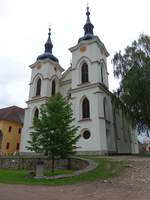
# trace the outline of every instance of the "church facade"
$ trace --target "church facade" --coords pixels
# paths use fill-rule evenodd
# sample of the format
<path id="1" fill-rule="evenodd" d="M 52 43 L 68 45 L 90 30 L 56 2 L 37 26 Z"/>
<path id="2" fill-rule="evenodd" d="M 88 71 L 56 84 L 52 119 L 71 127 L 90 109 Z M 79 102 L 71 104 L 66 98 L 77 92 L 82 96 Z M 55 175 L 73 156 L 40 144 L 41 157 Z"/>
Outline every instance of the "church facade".
<path id="1" fill-rule="evenodd" d="M 31 70 L 32 70 L 30 86 L 29 98 L 27 102 L 27 107 L 25 111 L 24 127 L 22 131 L 21 146 L 20 152 L 23 154 L 30 153 L 26 148 L 28 145 L 28 141 L 30 138 L 30 133 L 33 129 L 33 118 L 40 115 L 40 106 L 44 104 L 50 96 L 55 95 L 58 91 L 71 102 L 76 125 L 79 126 L 78 134 L 81 134 L 81 137 L 77 144 L 79 148 L 77 153 L 87 154 L 85 153 L 96 154 L 121 153 L 138 153 L 138 144 L 135 130 L 133 130 L 131 126 L 125 118 L 121 110 L 119 111 L 112 105 L 108 82 L 107 59 L 109 55 L 104 45 L 99 38 L 100 37 L 94 35 L 93 30 L 94 27 L 90 20 L 89 6 L 86 11 L 87 19 L 84 28 L 84 36 L 79 39 L 77 45 L 69 49 L 72 54 L 72 62 L 70 67 L 66 71 L 61 67 L 57 58 L 53 55 L 52 51 L 53 45 L 51 39 L 51 33 L 49 29 L 48 39 L 45 45 L 45 51 L 43 55 L 38 56 L 36 62 L 30 66 Z"/>

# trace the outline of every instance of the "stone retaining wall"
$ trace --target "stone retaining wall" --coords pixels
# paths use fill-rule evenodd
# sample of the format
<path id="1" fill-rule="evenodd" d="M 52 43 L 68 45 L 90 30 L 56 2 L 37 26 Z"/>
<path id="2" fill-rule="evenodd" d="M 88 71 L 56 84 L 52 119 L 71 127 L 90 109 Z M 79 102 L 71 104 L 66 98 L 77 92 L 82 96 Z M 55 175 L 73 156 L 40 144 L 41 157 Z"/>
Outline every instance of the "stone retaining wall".
<path id="1" fill-rule="evenodd" d="M 0 160 L 0 168 L 3 169 L 27 169 L 32 170 L 36 168 L 37 161 L 40 159 L 44 161 L 44 167 L 46 168 L 50 168 L 51 166 L 51 160 L 46 159 L 48 158 L 38 157 L 1 157 Z M 70 168 L 74 170 L 77 170 L 86 168 L 88 164 L 89 163 L 85 160 L 80 159 L 76 158 L 71 158 L 70 161 Z M 56 159 L 55 162 L 55 168 L 61 168 L 65 169 L 68 168 L 68 159 Z"/>

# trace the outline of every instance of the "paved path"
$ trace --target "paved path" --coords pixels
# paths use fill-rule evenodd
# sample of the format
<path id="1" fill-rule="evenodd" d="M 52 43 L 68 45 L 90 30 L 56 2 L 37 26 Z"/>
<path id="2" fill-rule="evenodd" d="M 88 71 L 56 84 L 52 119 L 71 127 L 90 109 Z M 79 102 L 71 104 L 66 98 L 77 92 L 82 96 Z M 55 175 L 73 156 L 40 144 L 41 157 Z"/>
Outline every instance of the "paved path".
<path id="1" fill-rule="evenodd" d="M 127 171 L 120 176 L 114 179 L 110 182 L 96 182 L 67 186 L 57 186 L 53 187 L 49 186 L 34 186 L 14 185 L 10 185 L 0 184 L 0 200 L 131 200 L 150 200 L 150 158 L 125 157 L 113 157 L 113 159 L 122 160 L 128 159 L 130 163 Z"/>

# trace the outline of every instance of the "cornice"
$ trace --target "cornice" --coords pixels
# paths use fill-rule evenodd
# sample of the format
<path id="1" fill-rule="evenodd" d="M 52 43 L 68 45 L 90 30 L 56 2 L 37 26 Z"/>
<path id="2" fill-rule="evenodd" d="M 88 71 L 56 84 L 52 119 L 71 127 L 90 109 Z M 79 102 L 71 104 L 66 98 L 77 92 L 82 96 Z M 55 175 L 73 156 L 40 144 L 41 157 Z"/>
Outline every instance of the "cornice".
<path id="1" fill-rule="evenodd" d="M 60 87 L 64 85 L 67 85 L 72 83 L 72 81 L 73 80 L 69 79 L 65 81 L 60 81 Z"/>
<path id="2" fill-rule="evenodd" d="M 40 101 L 47 100 L 48 100 L 49 97 L 45 96 L 43 97 L 40 96 L 36 97 L 31 97 L 33 98 L 25 102 L 28 104 Z"/>
<path id="3" fill-rule="evenodd" d="M 110 56 L 109 55 L 109 54 L 105 46 L 101 41 L 98 36 L 96 36 L 92 39 L 88 40 L 83 40 L 76 45 L 70 48 L 69 47 L 70 52 L 72 52 L 76 50 L 81 46 L 84 45 L 88 45 L 96 42 L 99 46 L 100 48 L 101 46 L 104 50 L 106 57 Z"/>
<path id="4" fill-rule="evenodd" d="M 43 81 L 44 80 L 49 80 L 50 81 L 56 78 L 59 82 L 60 80 L 56 74 L 54 75 L 50 78 L 48 77 L 44 78 L 42 74 L 38 73 L 38 74 L 37 73 L 29 84 L 30 85 L 32 85 L 36 77 L 39 75 L 41 75 Z"/>
<path id="5" fill-rule="evenodd" d="M 79 86 L 75 88 L 70 90 L 72 92 L 70 93 L 75 93 L 81 91 L 93 88 L 98 87 L 104 92 L 108 94 L 110 93 L 110 92 L 107 87 L 103 84 L 102 84 L 99 82 L 95 83 L 86 83 L 78 85 Z M 97 93 L 99 92 L 95 92 L 95 94 Z"/>
<path id="6" fill-rule="evenodd" d="M 38 60 L 34 63 L 29 66 L 31 69 L 35 68 L 37 65 L 41 63 L 42 64 L 49 63 L 53 65 L 53 66 L 58 68 L 61 72 L 62 72 L 66 71 L 58 64 L 60 63 L 55 62 L 48 58 L 43 60 Z"/>

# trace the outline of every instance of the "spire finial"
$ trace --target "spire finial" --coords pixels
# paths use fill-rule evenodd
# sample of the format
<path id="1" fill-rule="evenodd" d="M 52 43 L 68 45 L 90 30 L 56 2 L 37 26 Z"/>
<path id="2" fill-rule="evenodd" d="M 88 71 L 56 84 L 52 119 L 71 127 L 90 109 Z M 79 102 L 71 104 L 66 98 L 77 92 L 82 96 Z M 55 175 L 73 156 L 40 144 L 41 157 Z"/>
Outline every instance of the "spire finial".
<path id="1" fill-rule="evenodd" d="M 48 38 L 45 44 L 45 50 L 44 54 L 41 55 L 37 57 L 37 60 L 42 60 L 48 58 L 58 63 L 59 63 L 58 59 L 52 54 L 53 45 L 51 39 L 51 24 L 49 24 L 48 33 Z"/>
<path id="2" fill-rule="evenodd" d="M 86 15 L 87 15 L 87 19 L 86 23 L 92 23 L 90 22 L 90 18 L 89 15 L 90 17 L 89 6 L 88 1 L 87 3 L 87 8 L 86 6 L 87 10 Z"/>
<path id="3" fill-rule="evenodd" d="M 90 18 L 89 5 L 87 1 L 87 8 L 86 6 L 87 12 L 86 10 L 87 19 L 85 24 L 83 28 L 84 28 L 84 36 L 80 38 L 79 38 L 78 42 L 82 41 L 83 40 L 88 40 L 93 38 L 94 37 L 93 30 L 94 27 L 90 20 Z"/>
<path id="4" fill-rule="evenodd" d="M 51 24 L 49 24 L 49 33 L 47 34 L 51 35 Z"/>
<path id="5" fill-rule="evenodd" d="M 52 51 L 53 45 L 51 41 L 51 25 L 49 25 L 49 29 L 47 42 L 45 44 L 45 52 L 48 52 L 52 54 Z"/>
<path id="6" fill-rule="evenodd" d="M 93 35 L 93 29 L 94 27 L 90 20 L 90 14 L 89 9 L 89 5 L 87 2 L 87 12 L 86 13 L 87 17 L 86 24 L 84 26 L 85 35 L 89 34 Z"/>
<path id="7" fill-rule="evenodd" d="M 89 8 L 89 2 L 87 0 L 87 11 Z"/>

